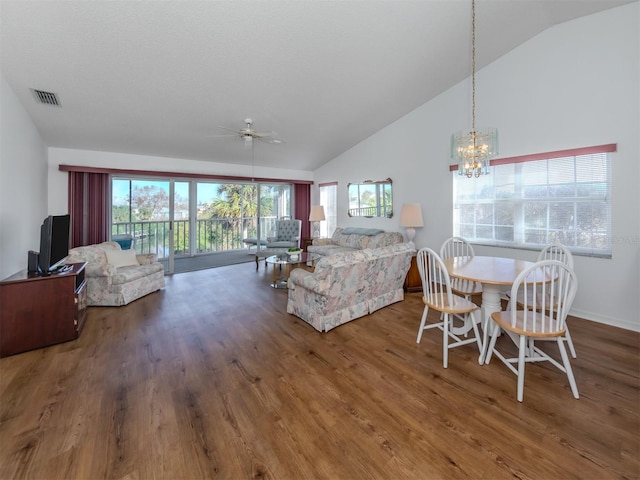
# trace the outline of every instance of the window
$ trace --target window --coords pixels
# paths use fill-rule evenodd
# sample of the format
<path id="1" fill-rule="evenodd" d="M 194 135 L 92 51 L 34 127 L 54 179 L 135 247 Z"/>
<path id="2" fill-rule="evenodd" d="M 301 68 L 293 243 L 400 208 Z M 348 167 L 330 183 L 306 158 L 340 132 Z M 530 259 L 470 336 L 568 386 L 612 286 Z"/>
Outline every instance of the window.
<path id="1" fill-rule="evenodd" d="M 325 238 L 331 236 L 337 226 L 337 182 L 332 182 L 334 183 L 319 184 L 320 196 L 320 204 L 324 207 L 326 220 L 320 223 L 320 236 Z"/>
<path id="2" fill-rule="evenodd" d="M 547 244 L 559 242 L 567 246 L 576 254 L 611 257 L 611 169 L 610 152 L 615 151 L 615 144 L 597 147 L 492 161 L 492 174 L 472 179 L 453 173 L 453 234 L 478 244 L 539 250 Z"/>

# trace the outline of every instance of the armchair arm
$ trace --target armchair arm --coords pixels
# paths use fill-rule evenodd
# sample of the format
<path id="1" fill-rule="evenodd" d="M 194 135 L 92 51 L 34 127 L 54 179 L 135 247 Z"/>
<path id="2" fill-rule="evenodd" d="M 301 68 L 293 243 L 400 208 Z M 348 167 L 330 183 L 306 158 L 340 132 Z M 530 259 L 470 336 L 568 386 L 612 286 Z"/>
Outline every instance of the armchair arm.
<path id="1" fill-rule="evenodd" d="M 136 257 L 140 265 L 148 265 L 157 262 L 157 255 L 155 254 L 137 254 Z"/>

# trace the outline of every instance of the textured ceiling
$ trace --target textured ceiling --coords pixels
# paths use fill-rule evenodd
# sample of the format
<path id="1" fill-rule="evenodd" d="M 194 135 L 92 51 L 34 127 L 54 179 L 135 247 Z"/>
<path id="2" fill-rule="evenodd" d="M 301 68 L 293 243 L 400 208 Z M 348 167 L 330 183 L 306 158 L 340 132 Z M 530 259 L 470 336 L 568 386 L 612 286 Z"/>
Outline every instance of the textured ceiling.
<path id="1" fill-rule="evenodd" d="M 470 0 L 458 0 L 224 1 L 56 1 L 0 1 L 0 56 L 2 72 L 49 146 L 141 154 L 251 165 L 251 150 L 235 137 L 216 138 L 220 125 L 241 129 L 245 117 L 252 117 L 256 131 L 274 130 L 286 144 L 255 143 L 255 164 L 311 171 L 470 75 Z M 477 53 L 479 68 L 555 24 L 627 3 L 631 0 L 477 0 Z M 36 104 L 30 88 L 55 92 L 61 103 L 61 108 Z"/>

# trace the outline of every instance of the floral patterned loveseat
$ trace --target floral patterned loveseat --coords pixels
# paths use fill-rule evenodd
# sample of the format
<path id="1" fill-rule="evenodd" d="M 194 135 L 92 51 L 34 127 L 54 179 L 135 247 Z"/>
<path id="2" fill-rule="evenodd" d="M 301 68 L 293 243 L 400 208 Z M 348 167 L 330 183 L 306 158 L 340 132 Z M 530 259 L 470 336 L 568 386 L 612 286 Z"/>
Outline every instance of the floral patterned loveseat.
<path id="1" fill-rule="evenodd" d="M 321 332 L 325 332 L 340 325 L 373 312 L 381 308 L 404 299 L 403 285 L 410 266 L 412 255 L 416 252 L 409 244 L 401 243 L 380 248 L 349 251 L 326 256 L 317 261 L 314 272 L 310 272 L 303 269 L 295 269 L 291 272 L 288 282 L 288 295 L 287 312 L 296 315 Z"/>
<path id="2" fill-rule="evenodd" d="M 125 305 L 141 297 L 165 287 L 164 270 L 163 265 L 157 261 L 156 254 L 148 254 L 136 255 L 134 250 L 122 250 L 118 242 L 105 242 L 100 244 L 71 248 L 66 263 L 75 263 L 88 262 L 85 271 L 85 278 L 87 282 L 87 305 L 92 306 L 118 306 Z"/>
<path id="3" fill-rule="evenodd" d="M 401 233 L 397 232 L 386 232 L 379 229 L 375 229 L 351 227 L 344 228 L 338 227 L 330 238 L 319 238 L 313 239 L 312 245 L 307 246 L 307 252 L 317 254 L 324 256 L 337 253 L 361 250 L 366 248 L 370 249 L 374 249 L 403 242 L 403 237 Z"/>

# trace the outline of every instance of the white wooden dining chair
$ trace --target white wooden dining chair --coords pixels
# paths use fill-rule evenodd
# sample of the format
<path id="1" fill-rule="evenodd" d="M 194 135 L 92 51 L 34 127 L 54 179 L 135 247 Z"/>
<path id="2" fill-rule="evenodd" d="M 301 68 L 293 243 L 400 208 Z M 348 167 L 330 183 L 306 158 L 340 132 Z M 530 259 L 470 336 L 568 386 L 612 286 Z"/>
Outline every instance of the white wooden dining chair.
<path id="1" fill-rule="evenodd" d="M 475 254 L 472 245 L 463 238 L 454 236 L 446 240 L 442 245 L 440 249 L 440 256 L 442 259 L 456 257 L 474 258 Z M 463 296 L 470 301 L 472 295 L 477 295 L 482 293 L 482 285 L 481 283 L 459 278 L 451 278 L 451 285 L 453 293 Z"/>
<path id="2" fill-rule="evenodd" d="M 517 400 L 523 402 L 525 363 L 532 362 L 548 361 L 567 375 L 573 396 L 579 398 L 578 390 L 565 347 L 566 318 L 576 294 L 577 286 L 577 278 L 572 268 L 558 260 L 544 260 L 534 264 L 520 273 L 511 288 L 511 298 L 518 298 L 519 293 L 527 288 L 531 289 L 531 295 L 522 295 L 522 305 L 512 301 L 508 310 L 492 313 L 491 318 L 495 323 L 486 353 L 485 364 L 489 364 L 493 353 L 518 377 L 517 386 Z M 518 357 L 508 358 L 496 349 L 496 340 L 500 330 L 506 331 L 518 347 Z M 539 340 L 556 340 L 562 361 L 562 365 L 534 344 Z"/>
<path id="3" fill-rule="evenodd" d="M 555 243 L 547 246 L 538 254 L 537 261 L 550 260 L 557 260 L 567 265 L 573 270 L 574 262 L 573 255 L 567 247 L 559 243 Z M 577 358 L 576 352 L 569 330 L 568 325 L 565 325 L 565 336 L 564 338 L 569 348 L 570 353 L 573 358 Z M 523 299 L 524 295 L 531 296 L 531 289 L 528 288 L 519 293 L 517 300 L 520 309 L 524 303 Z M 507 295 L 510 303 L 510 292 Z M 509 310 L 509 304 L 506 309 Z M 531 305 L 531 301 L 529 301 L 529 305 Z"/>
<path id="4" fill-rule="evenodd" d="M 448 368 L 448 353 L 449 349 L 476 342 L 479 350 L 482 354 L 482 344 L 477 325 L 477 318 L 475 314 L 478 309 L 477 305 L 462 296 L 453 293 L 449 276 L 446 267 L 436 252 L 428 248 L 423 248 L 418 251 L 416 260 L 422 283 L 424 308 L 418 333 L 416 343 L 420 343 L 423 331 L 433 328 L 437 328 L 443 332 L 443 367 Z M 429 308 L 441 312 L 440 322 L 427 324 L 427 319 Z M 474 333 L 474 337 L 467 336 L 472 329 Z M 460 335 L 466 335 L 463 340 Z"/>

